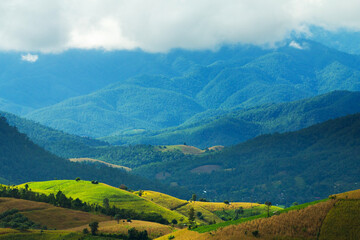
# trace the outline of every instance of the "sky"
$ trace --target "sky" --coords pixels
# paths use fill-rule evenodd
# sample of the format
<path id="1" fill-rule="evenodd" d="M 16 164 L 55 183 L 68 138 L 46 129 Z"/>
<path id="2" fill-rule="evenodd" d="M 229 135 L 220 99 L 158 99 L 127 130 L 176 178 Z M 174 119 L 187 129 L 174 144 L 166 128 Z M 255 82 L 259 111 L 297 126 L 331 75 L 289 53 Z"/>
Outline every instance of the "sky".
<path id="1" fill-rule="evenodd" d="M 331 31 L 346 29 L 350 31 L 360 31 L 360 1 L 355 0 L 207 0 L 72 0 L 0 0 L 0 51 L 38 52 L 47 53 L 60 52 L 75 48 L 80 49 L 98 49 L 111 50 L 134 49 L 138 48 L 150 52 L 166 52 L 173 48 L 196 49 L 213 49 L 224 44 L 234 44 L 239 43 L 272 46 L 284 40 L 291 34 L 309 34 L 308 27 L 312 25 L 320 26 Z M 34 60 L 31 56 L 24 55 L 25 59 Z"/>

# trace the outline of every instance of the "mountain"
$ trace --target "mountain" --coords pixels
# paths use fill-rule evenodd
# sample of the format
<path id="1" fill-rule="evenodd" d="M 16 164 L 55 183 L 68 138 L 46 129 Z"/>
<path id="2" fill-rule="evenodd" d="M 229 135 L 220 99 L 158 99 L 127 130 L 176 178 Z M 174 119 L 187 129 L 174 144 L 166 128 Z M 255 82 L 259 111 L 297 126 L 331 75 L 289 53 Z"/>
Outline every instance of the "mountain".
<path id="1" fill-rule="evenodd" d="M 39 59 L 35 62 L 29 62 L 23 61 L 21 57 L 22 53 L 16 52 L 0 52 L 0 64 L 2 68 L 0 75 L 0 97 L 15 104 L 28 108 L 36 109 L 52 105 L 69 98 L 87 94 L 98 90 L 110 84 L 121 82 L 133 77 L 144 74 L 155 75 L 163 75 L 173 77 L 182 75 L 198 65 L 205 66 L 214 62 L 223 60 L 232 61 L 238 59 L 245 62 L 245 59 L 252 59 L 262 54 L 267 51 L 253 47 L 240 47 L 241 51 L 235 52 L 233 47 L 224 47 L 216 51 L 196 51 L 174 50 L 166 54 L 158 53 L 148 53 L 138 50 L 131 51 L 71 50 L 55 54 L 47 54 L 37 53 Z M 13 113 L 20 113 L 18 112 L 9 111 Z"/>
<path id="2" fill-rule="evenodd" d="M 40 146 L 46 150 L 58 156 L 70 158 L 71 157 L 79 157 L 83 156 L 93 148 L 96 147 L 104 147 L 110 144 L 101 141 L 85 137 L 76 136 L 53 129 L 32 121 L 7 112 L 0 111 L 0 116 L 5 117 L 9 125 L 14 126 L 20 132 L 26 135 L 31 141 Z"/>
<path id="3" fill-rule="evenodd" d="M 242 109 L 270 103 L 289 102 L 314 96 L 336 90 L 343 90 L 360 91 L 360 56 L 352 55 L 328 48 L 318 43 L 304 40 L 298 40 L 302 48 L 295 48 L 290 45 L 270 50 L 257 50 L 253 48 L 242 46 L 224 49 L 212 54 L 197 52 L 200 57 L 188 56 L 184 50 L 164 56 L 167 62 L 171 62 L 183 59 L 188 67 L 176 74 L 140 74 L 111 84 L 90 94 L 68 99 L 57 104 L 36 110 L 26 115 L 26 117 L 57 129 L 76 134 L 94 137 L 101 137 L 118 134 L 123 132 L 130 133 L 146 130 L 158 130 L 164 128 L 177 126 L 197 114 L 210 110 L 229 110 L 235 108 Z"/>
<path id="4" fill-rule="evenodd" d="M 34 109 L 29 107 L 25 107 L 11 102 L 7 100 L 0 98 L 0 109 L 1 109 L 5 111 L 12 112 L 21 115 L 21 114 L 25 114 L 29 112 Z"/>
<path id="5" fill-rule="evenodd" d="M 330 119 L 360 112 L 360 92 L 338 91 L 334 91 L 329 93 L 314 97 L 287 103 L 268 104 L 246 109 L 222 111 L 208 111 L 195 115 L 179 126 L 155 131 L 146 131 L 138 133 L 128 134 L 124 133 L 119 135 L 107 137 L 102 139 L 114 144 L 122 144 L 126 143 L 137 144 L 167 145 L 168 144 L 181 144 L 185 142 L 189 145 L 204 148 L 216 145 L 224 145 L 229 146 L 255 137 L 261 134 L 292 131 L 298 130 Z"/>
<path id="6" fill-rule="evenodd" d="M 345 191 L 355 188 L 360 179 L 358 173 L 360 169 L 360 114 L 354 114 L 321 123 L 299 131 L 280 134 L 279 133 L 264 135 L 234 146 L 226 148 L 219 152 L 203 154 L 198 156 L 187 156 L 181 160 L 152 163 L 133 169 L 137 173 L 150 178 L 161 177 L 162 181 L 185 186 L 198 193 L 202 192 L 204 197 L 220 201 L 225 199 L 239 201 L 270 201 L 289 205 L 293 202 L 304 202 L 314 200 L 319 197 L 323 198 L 336 192 Z"/>
<path id="7" fill-rule="evenodd" d="M 123 170 L 102 165 L 86 164 L 76 163 L 56 156 L 46 151 L 29 140 L 27 136 L 18 132 L 16 128 L 8 125 L 5 118 L 1 117 L 0 122 L 0 162 L 1 166 L 0 173 L 0 179 L 4 183 L 10 183 L 15 184 L 30 181 L 39 181 L 57 179 L 74 179 L 78 177 L 89 180 L 97 180 L 105 182 L 111 185 L 119 186 L 121 184 L 126 184 L 128 187 L 137 189 L 139 188 L 158 189 L 170 193 L 174 190 L 173 194 L 180 196 L 190 195 L 185 189 L 177 189 L 168 187 L 157 182 L 153 182 L 144 178 L 131 174 Z"/>

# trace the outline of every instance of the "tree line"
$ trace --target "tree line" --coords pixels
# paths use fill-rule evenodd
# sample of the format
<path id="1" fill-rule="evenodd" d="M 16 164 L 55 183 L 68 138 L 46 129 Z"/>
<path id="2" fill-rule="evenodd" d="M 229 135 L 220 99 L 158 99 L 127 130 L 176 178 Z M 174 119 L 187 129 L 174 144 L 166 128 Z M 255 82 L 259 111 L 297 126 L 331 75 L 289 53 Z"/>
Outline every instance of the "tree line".
<path id="1" fill-rule="evenodd" d="M 58 191 L 56 194 L 52 193 L 48 195 L 41 193 L 34 192 L 30 189 L 26 183 L 25 188 L 20 188 L 0 185 L 0 197 L 7 197 L 27 200 L 48 203 L 58 207 L 60 207 L 88 212 L 100 213 L 106 215 L 114 217 L 116 215 L 123 219 L 132 219 L 148 221 L 155 222 L 163 224 L 169 224 L 169 222 L 161 215 L 157 213 L 145 213 L 143 212 L 139 213 L 129 209 L 121 209 L 117 207 L 108 205 L 102 206 L 96 203 L 91 204 L 83 201 L 78 198 L 74 199 L 65 195 L 62 191 Z"/>

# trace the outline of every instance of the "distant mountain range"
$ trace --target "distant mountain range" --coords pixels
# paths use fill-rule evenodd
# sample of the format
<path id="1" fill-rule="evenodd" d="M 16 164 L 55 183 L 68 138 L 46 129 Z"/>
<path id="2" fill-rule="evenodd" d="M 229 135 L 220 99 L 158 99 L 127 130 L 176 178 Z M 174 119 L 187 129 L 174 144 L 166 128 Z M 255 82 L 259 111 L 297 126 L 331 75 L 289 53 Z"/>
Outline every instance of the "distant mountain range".
<path id="1" fill-rule="evenodd" d="M 192 54 L 185 51 L 172 52 L 167 55 L 149 55 L 158 59 L 150 62 L 160 69 L 156 62 L 161 60 L 172 65 L 168 73 L 161 72 L 142 74 L 140 70 L 137 75 L 118 81 L 90 94 L 68 99 L 56 104 L 30 112 L 25 117 L 63 131 L 83 136 L 100 137 L 120 134 L 124 132 L 131 133 L 146 130 L 158 130 L 169 127 L 178 126 L 195 115 L 206 111 L 238 109 L 243 109 L 269 103 L 287 102 L 306 98 L 336 90 L 343 90 L 360 91 L 360 56 L 347 54 L 310 41 L 300 41 L 302 49 L 295 48 L 290 45 L 273 50 L 264 50 L 252 47 L 228 47 L 214 53 L 208 52 L 196 52 Z M 97 79 L 96 74 L 91 80 Z M 115 66 L 106 66 L 107 69 Z"/>
<path id="2" fill-rule="evenodd" d="M 292 131 L 301 129 L 330 119 L 360 112 L 360 92 L 338 91 L 329 93 L 314 97 L 287 103 L 266 104 L 246 109 L 234 110 L 221 110 L 217 111 L 209 110 L 199 114 L 195 115 L 179 126 L 155 131 L 151 131 L 129 134 L 124 133 L 120 135 L 103 138 L 105 140 L 114 144 L 124 144 L 128 143 L 135 144 L 149 144 L 156 145 L 179 144 L 188 143 L 186 144 L 202 148 L 217 145 L 224 145 L 229 146 L 255 137 L 261 134 Z"/>

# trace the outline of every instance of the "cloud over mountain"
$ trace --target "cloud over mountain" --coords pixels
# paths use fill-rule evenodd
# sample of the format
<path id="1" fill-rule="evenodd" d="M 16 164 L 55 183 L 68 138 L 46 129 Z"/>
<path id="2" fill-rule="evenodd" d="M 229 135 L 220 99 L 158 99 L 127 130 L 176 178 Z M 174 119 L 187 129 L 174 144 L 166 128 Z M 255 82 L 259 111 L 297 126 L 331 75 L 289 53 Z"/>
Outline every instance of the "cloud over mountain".
<path id="1" fill-rule="evenodd" d="M 275 1 L 261 0 L 199 0 L 195 1 L 185 0 L 133 0 L 129 1 L 121 0 L 80 0 L 76 1 L 62 0 L 47 1 L 43 0 L 5 0 L 0 2 L 0 50 L 56 52 L 72 48 L 80 48 L 85 49 L 100 48 L 108 50 L 141 48 L 147 51 L 160 52 L 175 48 L 198 49 L 211 49 L 225 43 L 246 43 L 271 46 L 289 36 L 291 32 L 307 34 L 309 25 L 317 25 L 333 31 L 344 28 L 354 31 L 360 31 L 360 2 L 353 0 L 338 1 L 334 0 L 279 0 Z"/>

